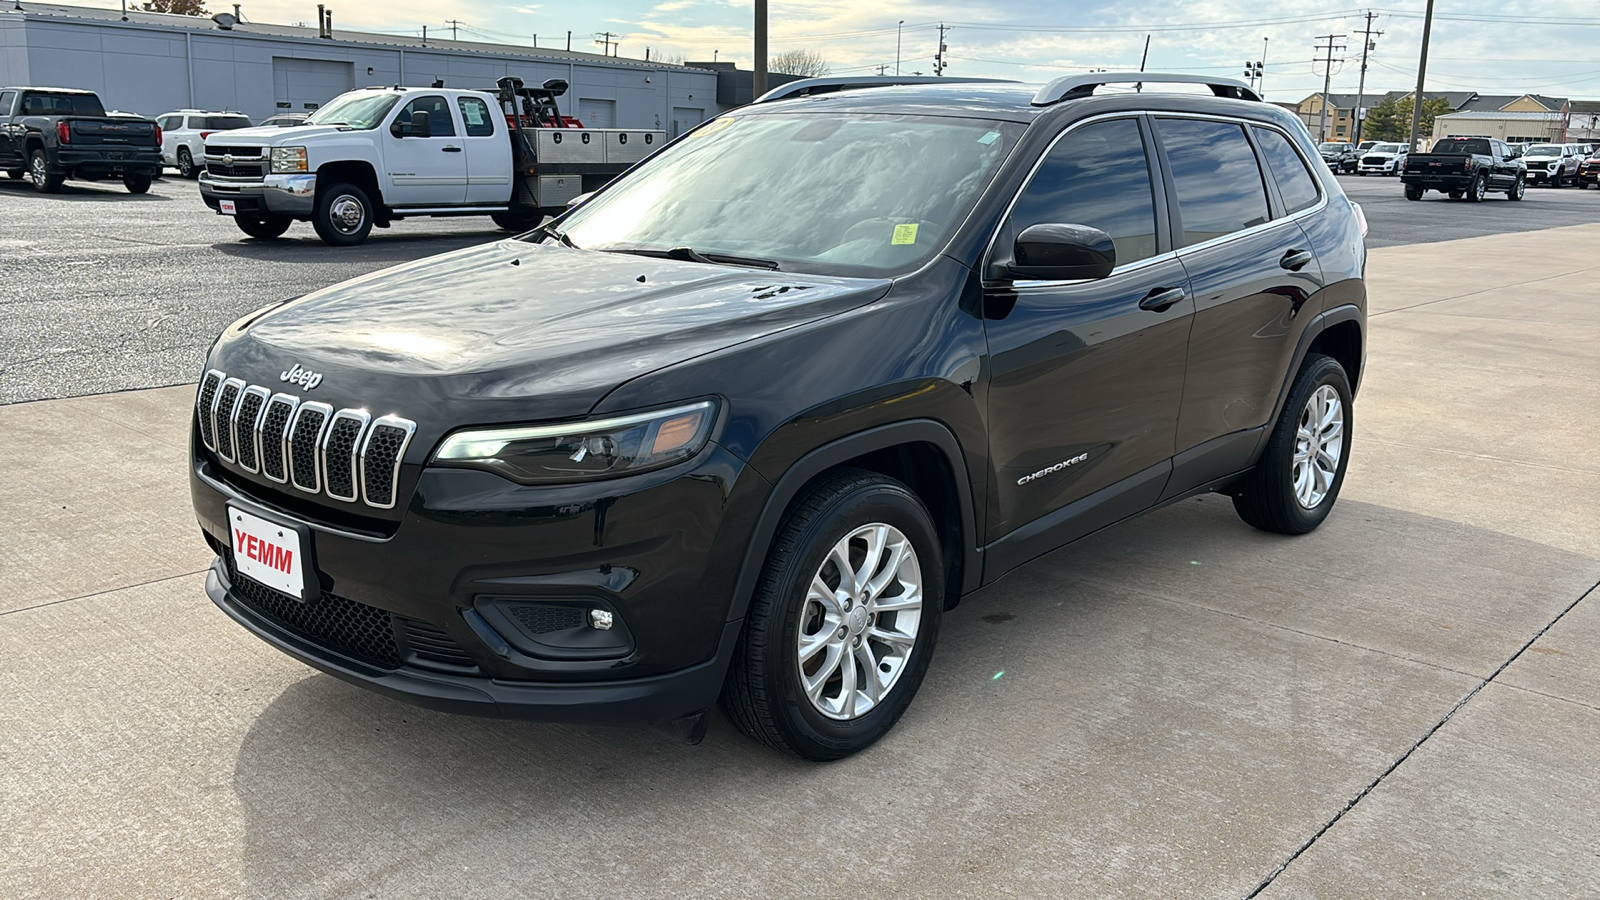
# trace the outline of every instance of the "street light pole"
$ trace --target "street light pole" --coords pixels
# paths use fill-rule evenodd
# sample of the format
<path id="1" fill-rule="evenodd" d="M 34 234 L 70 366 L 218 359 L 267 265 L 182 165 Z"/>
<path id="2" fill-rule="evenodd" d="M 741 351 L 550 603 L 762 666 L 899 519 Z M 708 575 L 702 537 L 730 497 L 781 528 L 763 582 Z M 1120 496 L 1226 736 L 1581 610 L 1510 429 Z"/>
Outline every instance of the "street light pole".
<path id="1" fill-rule="evenodd" d="M 897 39 L 896 62 L 895 67 L 897 76 L 900 75 L 901 49 L 901 36 L 904 24 L 904 20 L 899 20 L 897 27 Z"/>
<path id="2" fill-rule="evenodd" d="M 754 0 L 755 20 L 754 52 L 755 56 L 753 71 L 753 92 L 752 99 L 758 99 L 768 91 L 768 19 L 767 0 Z"/>

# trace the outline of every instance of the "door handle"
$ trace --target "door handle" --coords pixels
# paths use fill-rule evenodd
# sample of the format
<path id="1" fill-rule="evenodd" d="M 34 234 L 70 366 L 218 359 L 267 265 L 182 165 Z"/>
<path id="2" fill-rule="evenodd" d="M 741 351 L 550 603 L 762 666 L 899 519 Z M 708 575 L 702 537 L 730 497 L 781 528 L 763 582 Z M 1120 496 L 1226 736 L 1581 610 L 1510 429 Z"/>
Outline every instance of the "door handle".
<path id="1" fill-rule="evenodd" d="M 457 146 L 446 146 L 442 148 L 442 152 L 461 152 L 461 148 Z"/>
<path id="2" fill-rule="evenodd" d="M 1161 312 L 1185 299 L 1186 295 L 1182 287 L 1155 288 L 1139 302 L 1139 307 L 1143 310 Z"/>
<path id="3" fill-rule="evenodd" d="M 1314 255 L 1308 250 L 1294 250 L 1290 249 L 1280 260 L 1280 266 L 1284 269 L 1291 271 L 1298 271 L 1312 261 Z"/>

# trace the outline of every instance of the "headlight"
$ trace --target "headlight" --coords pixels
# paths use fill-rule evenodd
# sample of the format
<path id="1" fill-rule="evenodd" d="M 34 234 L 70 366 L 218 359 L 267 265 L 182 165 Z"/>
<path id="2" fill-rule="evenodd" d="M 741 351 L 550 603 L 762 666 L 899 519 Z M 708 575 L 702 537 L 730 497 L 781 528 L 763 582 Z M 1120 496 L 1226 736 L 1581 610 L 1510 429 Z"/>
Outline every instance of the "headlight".
<path id="1" fill-rule="evenodd" d="M 302 146 L 272 147 L 270 156 L 271 164 L 271 171 L 276 174 L 293 173 L 302 173 L 308 171 L 306 147 Z"/>
<path id="2" fill-rule="evenodd" d="M 560 424 L 460 431 L 447 438 L 432 458 L 433 464 L 487 469 L 519 483 L 539 484 L 571 482 L 631 474 L 671 465 L 694 456 L 707 443 L 717 408 L 710 400 L 671 408 L 621 417 Z"/>

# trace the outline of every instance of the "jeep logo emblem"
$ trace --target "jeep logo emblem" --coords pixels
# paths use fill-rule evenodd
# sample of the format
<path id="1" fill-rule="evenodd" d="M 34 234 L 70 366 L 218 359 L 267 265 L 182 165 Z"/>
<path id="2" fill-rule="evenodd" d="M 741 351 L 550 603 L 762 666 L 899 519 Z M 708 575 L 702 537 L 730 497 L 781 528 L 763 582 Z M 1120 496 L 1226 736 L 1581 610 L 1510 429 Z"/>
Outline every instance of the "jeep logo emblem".
<path id="1" fill-rule="evenodd" d="M 316 388 L 323 381 L 323 375 L 306 369 L 297 364 L 290 369 L 281 373 L 280 380 L 291 384 L 298 385 L 309 391 Z"/>

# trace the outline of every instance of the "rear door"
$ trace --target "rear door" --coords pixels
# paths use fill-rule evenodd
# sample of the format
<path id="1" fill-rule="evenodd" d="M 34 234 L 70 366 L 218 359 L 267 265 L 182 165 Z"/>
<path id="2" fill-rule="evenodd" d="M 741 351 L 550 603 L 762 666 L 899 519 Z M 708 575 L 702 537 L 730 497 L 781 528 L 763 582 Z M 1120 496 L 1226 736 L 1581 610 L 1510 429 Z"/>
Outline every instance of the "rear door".
<path id="1" fill-rule="evenodd" d="M 1008 540 L 1010 565 L 1154 504 L 1167 478 L 1182 390 L 1192 307 L 1182 266 L 1171 252 L 1159 177 L 1150 161 L 1148 128 L 1136 114 L 1074 126 L 1057 139 L 1013 205 L 990 253 L 1008 258 L 1017 233 L 1039 222 L 1086 225 L 1109 233 L 1115 242 L 1117 267 L 1109 277 L 1095 281 L 995 283 L 985 288 L 985 328 L 990 354 L 989 435 L 997 485 L 991 493 L 991 538 L 1021 531 Z"/>
<path id="2" fill-rule="evenodd" d="M 4 162 L 9 165 L 14 165 L 19 161 L 20 145 L 13 141 L 11 134 L 12 129 L 11 120 L 17 94 L 16 90 L 0 92 L 0 162 Z"/>
<path id="3" fill-rule="evenodd" d="M 462 143 L 467 172 L 466 202 L 470 204 L 506 204 L 512 195 L 512 148 L 502 115 L 496 115 L 487 101 L 480 97 L 465 95 L 456 98 L 463 125 Z"/>
<path id="4" fill-rule="evenodd" d="M 468 182 L 466 153 L 451 101 L 442 95 L 423 95 L 414 98 L 400 108 L 391 123 L 410 123 L 414 113 L 421 112 L 429 117 L 431 136 L 396 136 L 392 127 L 381 131 L 387 179 L 392 186 L 385 199 L 388 205 L 398 207 L 436 207 L 459 206 L 465 202 Z"/>
<path id="5" fill-rule="evenodd" d="M 1155 118 L 1174 211 L 1174 237 L 1193 292 L 1195 311 L 1183 401 L 1177 427 L 1178 463 L 1169 496 L 1247 467 L 1261 432 L 1271 416 L 1294 355 L 1299 334 L 1317 311 L 1306 307 L 1324 283 L 1315 251 L 1296 219 L 1325 207 L 1326 198 L 1286 135 L 1269 127 L 1246 128 L 1242 122 L 1217 118 L 1165 116 Z M 1256 150 L 1258 140 L 1274 168 L 1289 169 L 1285 190 L 1271 183 Z"/>

